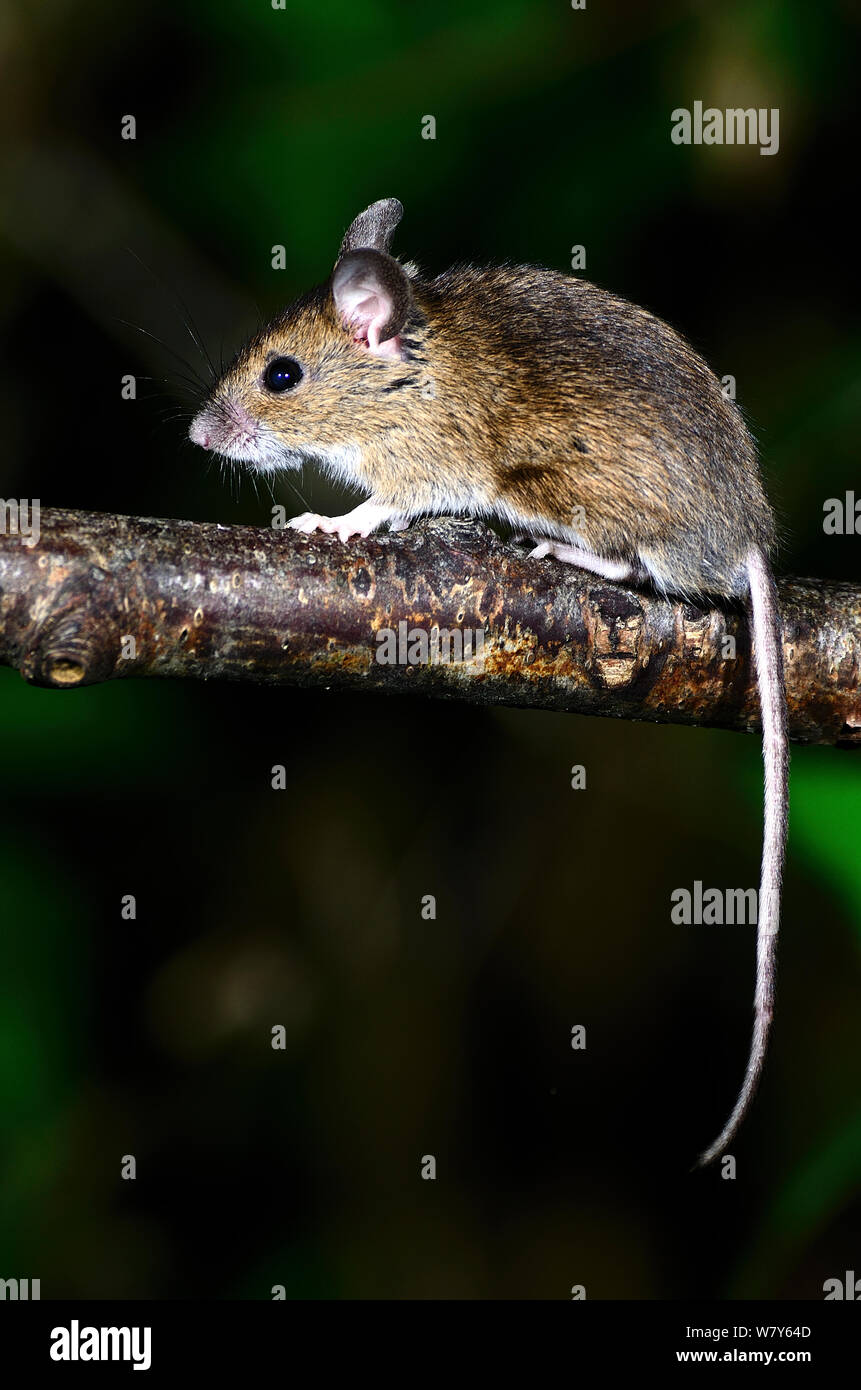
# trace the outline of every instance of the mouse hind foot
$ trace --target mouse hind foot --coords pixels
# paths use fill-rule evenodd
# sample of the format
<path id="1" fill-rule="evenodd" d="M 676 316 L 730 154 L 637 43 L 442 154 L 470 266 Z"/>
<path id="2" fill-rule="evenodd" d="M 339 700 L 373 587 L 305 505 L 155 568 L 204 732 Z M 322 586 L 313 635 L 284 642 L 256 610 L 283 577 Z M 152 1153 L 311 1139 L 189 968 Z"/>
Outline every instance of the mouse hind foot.
<path id="1" fill-rule="evenodd" d="M 530 558 L 541 559 L 549 556 L 565 563 L 573 565 L 607 579 L 620 581 L 629 580 L 638 580 L 640 576 L 638 569 L 624 561 L 610 560 L 596 554 L 581 546 L 555 540 L 544 540 L 530 552 Z"/>

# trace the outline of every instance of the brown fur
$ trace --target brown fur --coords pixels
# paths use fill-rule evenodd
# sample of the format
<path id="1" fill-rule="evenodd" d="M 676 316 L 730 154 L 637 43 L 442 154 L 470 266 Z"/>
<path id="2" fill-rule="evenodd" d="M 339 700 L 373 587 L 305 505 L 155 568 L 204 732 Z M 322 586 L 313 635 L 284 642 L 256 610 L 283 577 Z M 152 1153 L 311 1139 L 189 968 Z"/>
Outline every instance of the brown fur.
<path id="1" fill-rule="evenodd" d="M 597 554 L 645 568 L 659 587 L 671 592 L 737 595 L 747 591 L 744 558 L 752 543 L 768 552 L 775 538 L 771 513 L 761 485 L 755 449 L 737 407 L 725 398 L 714 374 L 678 333 L 651 314 L 582 280 L 531 266 L 457 266 L 428 281 L 376 248 L 373 254 L 403 280 L 406 319 L 399 328 L 400 358 L 375 358 L 338 317 L 329 282 L 297 300 L 248 344 L 220 381 L 210 405 L 216 412 L 236 400 L 288 450 L 287 463 L 352 446 L 360 455 L 348 474 L 378 502 L 408 514 L 456 510 L 487 515 L 498 513 L 536 535 L 576 540 Z M 283 354 L 299 360 L 306 376 L 288 395 L 272 396 L 260 383 L 267 362 Z M 386 244 L 392 227 L 372 226 L 377 248 Z M 585 513 L 585 523 L 576 530 L 576 509 Z"/>
<path id="2" fill-rule="evenodd" d="M 749 597 L 764 734 L 766 809 L 761 881 L 754 1033 L 745 1080 L 730 1119 L 700 1162 L 710 1162 L 731 1142 L 751 1102 L 763 1065 L 772 1012 L 776 941 L 788 805 L 788 752 L 780 616 L 769 562 L 775 527 L 761 484 L 755 448 L 742 419 L 701 357 L 672 329 L 646 311 L 581 280 L 531 266 L 458 266 L 429 281 L 387 253 L 402 207 L 388 198 L 360 213 L 345 236 L 332 279 L 293 304 L 240 352 L 191 427 L 192 439 L 263 469 L 291 466 L 314 456 L 370 494 L 366 503 L 341 519 L 301 516 L 290 523 L 303 530 L 337 529 L 342 539 L 425 512 L 496 513 L 540 539 L 536 559 L 549 553 L 613 578 L 648 579 L 669 594 Z M 277 356 L 296 359 L 303 375 L 289 367 L 289 391 L 275 395 L 263 374 Z"/>

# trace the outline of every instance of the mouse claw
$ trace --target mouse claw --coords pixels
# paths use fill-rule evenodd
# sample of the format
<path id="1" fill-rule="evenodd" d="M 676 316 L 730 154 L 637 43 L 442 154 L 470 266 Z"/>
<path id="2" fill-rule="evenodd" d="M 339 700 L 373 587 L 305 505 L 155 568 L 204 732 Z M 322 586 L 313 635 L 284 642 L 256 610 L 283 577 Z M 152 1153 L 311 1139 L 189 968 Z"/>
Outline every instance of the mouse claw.
<path id="1" fill-rule="evenodd" d="M 330 534 L 336 534 L 342 542 L 346 542 L 352 537 L 358 535 L 366 538 L 372 528 L 372 523 L 363 524 L 352 519 L 350 515 L 333 518 L 308 512 L 291 519 L 288 524 L 292 529 L 308 534 L 318 531 Z"/>
<path id="2" fill-rule="evenodd" d="M 400 515 L 391 509 L 368 501 L 359 505 L 350 512 L 340 517 L 331 518 L 308 512 L 291 519 L 288 524 L 293 529 L 306 533 L 318 530 L 331 534 L 336 534 L 344 543 L 354 536 L 367 537 L 382 523 L 399 519 Z"/>
<path id="3" fill-rule="evenodd" d="M 330 518 L 310 512 L 306 512 L 290 519 L 287 525 L 292 529 L 308 534 L 316 530 L 320 530 L 331 533 L 335 528 L 335 522 Z"/>

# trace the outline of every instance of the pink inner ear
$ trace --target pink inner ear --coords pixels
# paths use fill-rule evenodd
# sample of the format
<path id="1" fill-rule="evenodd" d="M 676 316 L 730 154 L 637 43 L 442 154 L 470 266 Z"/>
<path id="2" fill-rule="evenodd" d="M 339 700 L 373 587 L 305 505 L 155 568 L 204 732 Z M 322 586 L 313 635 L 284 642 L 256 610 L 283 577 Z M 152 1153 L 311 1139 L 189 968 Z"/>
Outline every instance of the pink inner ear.
<path id="1" fill-rule="evenodd" d="M 378 346 L 379 332 L 385 320 L 387 310 L 379 295 L 372 293 L 356 301 L 347 316 L 349 324 L 356 332 L 357 339 L 374 347 Z"/>
<path id="2" fill-rule="evenodd" d="M 392 303 L 387 295 L 354 280 L 338 288 L 336 292 L 336 303 L 346 325 L 353 331 L 357 341 L 367 346 L 368 350 L 375 355 L 400 357 L 403 351 L 397 336 L 380 343 L 380 334 L 392 312 Z"/>
<path id="3" fill-rule="evenodd" d="M 381 317 L 369 323 L 367 338 L 369 350 L 376 355 L 398 357 L 402 356 L 402 348 L 398 334 L 381 343 L 379 339 L 379 333 L 384 324 L 385 318 Z"/>

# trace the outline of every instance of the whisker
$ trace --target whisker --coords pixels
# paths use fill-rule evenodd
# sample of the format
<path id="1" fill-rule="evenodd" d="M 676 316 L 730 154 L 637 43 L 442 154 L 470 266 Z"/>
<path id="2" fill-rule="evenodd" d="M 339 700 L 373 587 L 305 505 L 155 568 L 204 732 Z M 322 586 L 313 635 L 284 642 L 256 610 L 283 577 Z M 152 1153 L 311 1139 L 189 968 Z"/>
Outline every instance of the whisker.
<path id="1" fill-rule="evenodd" d="M 193 381 L 198 391 L 208 394 L 210 387 L 196 371 L 192 365 L 168 344 L 147 329 L 119 317 L 116 321 L 147 337 L 164 349 L 182 365 L 186 372 L 190 374 L 188 378 L 189 382 Z"/>
<path id="2" fill-rule="evenodd" d="M 126 249 L 150 275 L 157 284 L 169 295 L 173 295 L 175 307 L 179 308 L 183 324 L 207 367 L 211 377 L 210 386 L 215 383 L 217 376 L 212 360 L 193 321 L 187 305 L 178 291 L 168 286 L 155 272 L 152 268 L 145 263 L 138 253 L 128 246 Z"/>
<path id="3" fill-rule="evenodd" d="M 200 398 L 200 389 L 196 384 L 193 390 L 190 384 L 184 382 L 178 378 L 166 377 L 158 377 L 135 373 L 137 381 L 157 382 L 169 387 L 174 391 L 188 391 L 197 402 Z M 163 395 L 167 393 L 162 392 L 160 393 L 153 393 Z"/>
<path id="4" fill-rule="evenodd" d="M 305 511 L 311 511 L 312 509 L 300 490 L 298 486 L 289 475 L 282 475 L 285 483 L 295 494 Z M 273 501 L 275 500 L 273 492 Z"/>

